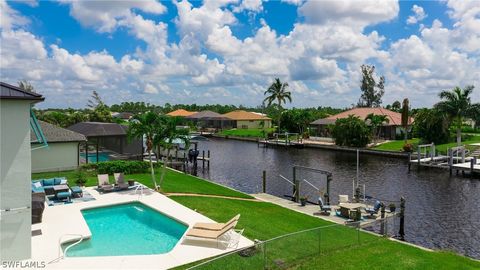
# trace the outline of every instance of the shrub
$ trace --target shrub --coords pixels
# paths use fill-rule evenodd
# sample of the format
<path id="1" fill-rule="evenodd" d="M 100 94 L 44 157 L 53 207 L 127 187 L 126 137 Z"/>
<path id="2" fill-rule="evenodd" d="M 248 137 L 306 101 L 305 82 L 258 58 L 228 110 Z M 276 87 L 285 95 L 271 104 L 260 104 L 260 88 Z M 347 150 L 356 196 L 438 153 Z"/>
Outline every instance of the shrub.
<path id="1" fill-rule="evenodd" d="M 97 172 L 100 174 L 111 174 L 119 172 L 123 172 L 125 174 L 144 173 L 148 171 L 149 167 L 149 163 L 142 161 L 131 161 L 118 160 L 114 161 L 110 161 L 102 162 L 97 163 Z"/>
<path id="2" fill-rule="evenodd" d="M 448 142 L 450 136 L 449 131 L 449 122 L 447 117 L 434 109 L 423 109 L 416 114 L 415 117 L 414 127 L 413 128 L 415 136 L 421 138 L 422 142 L 426 143 L 430 143 L 441 144 Z"/>
<path id="3" fill-rule="evenodd" d="M 342 146 L 361 147 L 365 147 L 370 141 L 370 137 L 371 131 L 364 121 L 360 120 L 359 118 L 352 115 L 350 115 L 347 118 L 337 119 L 335 123 L 332 128 L 332 136 L 335 140 L 335 144 Z"/>
<path id="4" fill-rule="evenodd" d="M 87 176 L 83 169 L 80 167 L 81 168 L 77 168 L 74 175 L 75 183 L 80 186 L 83 186 L 87 181 Z"/>

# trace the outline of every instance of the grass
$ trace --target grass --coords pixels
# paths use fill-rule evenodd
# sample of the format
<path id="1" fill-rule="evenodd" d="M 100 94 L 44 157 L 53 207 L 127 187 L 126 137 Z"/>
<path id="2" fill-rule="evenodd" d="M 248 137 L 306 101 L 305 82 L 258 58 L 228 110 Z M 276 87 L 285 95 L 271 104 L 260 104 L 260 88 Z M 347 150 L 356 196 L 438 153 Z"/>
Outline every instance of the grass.
<path id="1" fill-rule="evenodd" d="M 246 137 L 259 138 L 264 138 L 265 136 L 263 133 L 264 129 L 231 129 L 229 130 L 224 130 L 220 133 L 221 135 L 230 136 Z M 267 128 L 269 129 L 265 129 L 265 134 L 268 134 L 274 132 L 274 128 Z"/>
<path id="2" fill-rule="evenodd" d="M 404 140 L 397 140 L 389 142 L 377 146 L 372 149 L 383 151 L 402 151 L 402 148 L 404 144 Z M 448 150 L 448 148 L 454 147 L 458 144 L 456 142 L 453 142 L 449 143 L 437 145 L 436 146 L 436 150 L 437 152 L 441 152 L 442 154 L 446 154 Z M 468 140 L 462 141 L 462 145 L 466 145 L 466 147 L 470 149 L 474 149 L 475 147 L 469 145 L 473 143 L 480 143 L 480 136 L 476 135 L 469 138 Z M 419 144 L 420 140 L 416 138 L 415 139 L 409 140 L 408 141 L 408 142 L 413 144 L 414 146 L 414 151 L 416 151 L 416 146 Z"/>
<path id="3" fill-rule="evenodd" d="M 170 169 L 168 168 L 165 179 L 161 186 L 162 191 L 169 193 L 193 193 L 225 196 L 245 198 L 252 198 L 250 195 L 231 189 L 222 186 L 203 179 Z M 60 172 L 32 173 L 32 180 L 55 177 L 66 177 L 70 186 L 76 185 L 75 182 L 75 171 L 58 171 Z M 125 179 L 133 179 L 151 188 L 154 186 L 151 177 L 150 173 L 145 173 L 143 174 L 137 174 L 125 175 Z M 98 183 L 95 172 L 89 172 L 85 186 L 96 186 Z M 156 169 L 157 184 L 160 178 L 161 169 Z M 113 176 L 110 176 L 110 182 L 114 183 Z"/>
<path id="4" fill-rule="evenodd" d="M 480 263 L 464 257 L 448 252 L 431 252 L 364 233 L 357 234 L 355 230 L 345 226 L 335 226 L 322 230 L 320 246 L 317 230 L 275 240 L 266 244 L 268 269 L 281 268 L 277 265 L 282 263 L 285 269 L 445 269 L 479 269 Z M 237 213 L 242 214 L 237 227 L 245 229 L 244 235 L 251 239 L 265 240 L 285 234 L 307 229 L 332 224 L 323 220 L 286 209 L 270 203 L 245 201 L 238 201 L 215 198 L 183 197 L 173 197 L 174 200 L 219 222 L 225 222 Z M 200 269 L 264 269 L 264 253 L 260 252 L 251 257 L 244 257 L 233 255 L 223 258 L 208 266 Z M 357 246 L 358 238 L 363 245 Z M 188 266 L 182 266 L 177 269 L 184 269 Z"/>

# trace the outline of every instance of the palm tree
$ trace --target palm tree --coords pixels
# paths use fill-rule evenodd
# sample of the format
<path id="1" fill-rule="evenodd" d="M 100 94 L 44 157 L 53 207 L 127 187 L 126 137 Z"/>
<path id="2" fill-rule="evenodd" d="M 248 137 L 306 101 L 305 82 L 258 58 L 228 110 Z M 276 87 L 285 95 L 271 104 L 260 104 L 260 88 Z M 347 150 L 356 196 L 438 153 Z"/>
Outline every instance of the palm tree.
<path id="1" fill-rule="evenodd" d="M 21 88 L 23 90 L 30 92 L 34 92 L 34 88 L 31 84 L 31 83 L 24 79 L 24 80 L 19 81 L 18 84 L 19 88 Z"/>
<path id="2" fill-rule="evenodd" d="M 189 147 L 190 141 L 189 134 L 189 130 L 184 128 L 177 128 L 180 122 L 181 121 L 179 117 L 171 117 L 163 116 L 159 118 L 161 123 L 154 139 L 154 144 L 162 148 L 167 150 L 166 158 L 163 159 L 163 165 L 162 172 L 160 180 L 160 187 L 163 182 L 166 172 L 167 163 L 171 162 L 170 161 L 170 153 L 173 148 L 180 143 L 184 143 L 187 150 Z"/>
<path id="3" fill-rule="evenodd" d="M 389 123 L 389 120 L 387 116 L 385 115 L 376 115 L 372 113 L 369 113 L 365 119 L 366 122 L 368 120 L 370 126 L 372 130 L 374 142 L 376 142 L 376 140 L 379 136 L 380 131 L 380 127 L 384 125 Z"/>
<path id="4" fill-rule="evenodd" d="M 449 117 L 456 129 L 456 137 L 457 145 L 460 146 L 461 144 L 461 130 L 464 120 L 469 117 L 474 117 L 480 110 L 480 104 L 472 104 L 470 99 L 470 95 L 473 91 L 474 87 L 472 84 L 471 86 L 467 86 L 463 89 L 456 87 L 449 91 L 445 90 L 440 93 L 439 97 L 443 100 L 438 103 L 435 106 L 439 111 L 444 113 L 449 116 Z"/>
<path id="5" fill-rule="evenodd" d="M 279 78 L 276 78 L 275 80 L 264 93 L 264 95 L 268 95 L 264 100 L 264 102 L 267 102 L 267 106 L 269 106 L 276 102 L 278 106 L 278 108 L 280 112 L 278 118 L 278 132 L 280 132 L 280 123 L 282 107 L 282 103 L 286 105 L 286 101 L 292 102 L 291 93 L 292 92 L 287 91 L 288 86 L 289 86 L 287 82 L 283 83 L 281 82 Z"/>
<path id="6" fill-rule="evenodd" d="M 147 150 L 149 157 L 152 181 L 154 184 L 155 190 L 157 190 L 158 186 L 156 182 L 152 159 L 152 149 L 154 148 L 155 142 L 156 133 L 159 128 L 160 124 L 160 120 L 158 115 L 152 112 L 148 112 L 143 114 L 138 114 L 134 116 L 129 120 L 130 122 L 128 130 L 128 136 L 129 140 L 134 138 L 138 138 L 142 139 L 145 137 Z"/>

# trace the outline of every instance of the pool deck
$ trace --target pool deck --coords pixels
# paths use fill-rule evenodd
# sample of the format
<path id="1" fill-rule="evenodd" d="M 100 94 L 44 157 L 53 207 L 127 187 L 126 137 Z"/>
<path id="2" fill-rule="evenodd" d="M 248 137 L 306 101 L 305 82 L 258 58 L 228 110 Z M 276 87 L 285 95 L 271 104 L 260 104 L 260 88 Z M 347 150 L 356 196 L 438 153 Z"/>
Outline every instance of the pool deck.
<path id="1" fill-rule="evenodd" d="M 305 214 L 323 219 L 332 222 L 339 224 L 346 224 L 347 219 L 340 217 L 336 216 L 333 211 L 328 215 L 324 215 L 320 210 L 319 205 L 309 204 L 302 206 L 300 204 L 287 199 L 282 198 L 272 195 L 264 193 L 260 193 L 256 194 L 250 194 L 257 199 L 275 204 L 291 210 L 293 210 Z M 376 218 L 371 218 L 365 219 L 360 222 L 360 226 L 365 226 L 374 222 L 378 219 L 380 219 L 380 214 L 378 214 Z M 389 217 L 393 216 L 393 214 L 387 211 L 384 216 Z M 332 208 L 338 208 L 338 206 L 332 206 Z"/>
<path id="2" fill-rule="evenodd" d="M 47 264 L 59 257 L 59 239 L 63 236 L 62 242 L 79 238 L 79 236 L 64 236 L 68 234 L 82 235 L 85 239 L 91 237 L 91 233 L 80 211 L 88 208 L 139 201 L 144 204 L 191 227 L 195 222 L 213 222 L 212 220 L 180 204 L 157 192 L 146 188 L 141 196 L 133 190 L 124 191 L 101 194 L 94 188 L 85 188 L 97 200 L 54 206 L 46 206 L 42 223 L 32 225 L 32 231 L 41 229 L 41 235 L 32 236 L 32 259 L 28 261 L 47 262 L 46 269 L 167 269 L 229 252 L 235 249 L 249 246 L 254 243 L 241 235 L 237 247 L 217 247 L 216 242 L 202 241 L 194 241 L 181 239 L 169 253 L 154 255 L 109 256 L 96 257 L 69 257 Z"/>

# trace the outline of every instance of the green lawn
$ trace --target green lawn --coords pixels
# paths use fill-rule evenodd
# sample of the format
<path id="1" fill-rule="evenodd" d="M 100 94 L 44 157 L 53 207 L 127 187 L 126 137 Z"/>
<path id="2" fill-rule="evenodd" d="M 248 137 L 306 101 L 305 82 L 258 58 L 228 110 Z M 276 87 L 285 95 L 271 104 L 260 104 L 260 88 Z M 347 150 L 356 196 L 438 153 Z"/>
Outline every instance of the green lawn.
<path id="1" fill-rule="evenodd" d="M 404 144 L 404 140 L 395 140 L 397 141 L 393 141 L 379 145 L 373 148 L 373 149 L 383 151 L 402 151 L 402 148 Z M 455 142 L 450 143 L 437 145 L 436 146 L 436 150 L 437 152 L 441 152 L 442 154 L 446 154 L 448 150 L 448 148 L 454 147 L 458 144 Z M 467 148 L 471 149 L 476 148 L 468 145 L 474 143 L 480 143 L 480 136 L 474 136 L 469 139 L 465 141 L 462 141 L 462 145 L 466 145 L 468 147 Z M 419 143 L 419 139 L 414 138 L 416 139 L 409 140 L 408 142 L 413 144 L 414 146 L 414 151 L 416 151 L 416 148 Z"/>
<path id="2" fill-rule="evenodd" d="M 230 136 L 247 137 L 262 138 L 264 137 L 263 130 L 261 129 L 232 129 L 228 130 L 224 130 L 220 133 L 221 135 Z M 268 134 L 273 132 L 275 128 L 268 128 L 270 129 L 265 129 L 265 134 Z"/>
<path id="3" fill-rule="evenodd" d="M 207 194 L 246 198 L 252 198 L 250 195 L 233 190 L 203 179 L 180 172 L 174 170 L 168 169 L 166 175 L 164 183 L 161 184 L 162 191 L 169 193 L 190 193 Z M 58 172 L 38 173 L 32 174 L 32 180 L 53 177 L 66 177 L 70 186 L 75 185 L 74 179 L 74 171 L 62 171 Z M 137 174 L 125 175 L 126 179 L 133 179 L 153 189 L 153 184 L 150 173 L 145 173 L 143 174 Z M 90 172 L 88 176 L 86 186 L 95 186 L 98 184 L 95 172 Z M 157 183 L 159 183 L 161 169 L 156 169 L 156 175 Z M 110 182 L 115 183 L 112 174 L 110 177 Z"/>
<path id="4" fill-rule="evenodd" d="M 269 269 L 277 269 L 279 264 L 283 265 L 283 269 L 480 269 L 480 263 L 461 256 L 446 252 L 430 252 L 388 240 L 365 233 L 361 233 L 357 235 L 357 231 L 345 226 L 335 226 L 323 230 L 319 238 L 317 230 L 269 242 L 266 246 L 267 254 L 266 259 Z M 245 228 L 244 235 L 251 239 L 267 240 L 285 234 L 316 227 L 329 225 L 329 222 L 280 207 L 273 204 L 261 202 L 238 201 L 214 198 L 184 197 L 173 197 L 174 200 L 219 222 L 225 222 L 237 213 L 242 215 L 236 228 Z M 264 263 L 264 253 L 260 252 L 249 258 L 234 255 L 223 258 L 208 266 L 200 269 L 263 269 Z M 185 269 L 186 265 L 178 268 Z"/>

